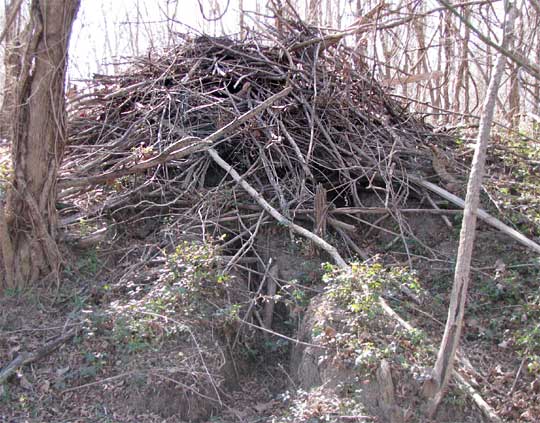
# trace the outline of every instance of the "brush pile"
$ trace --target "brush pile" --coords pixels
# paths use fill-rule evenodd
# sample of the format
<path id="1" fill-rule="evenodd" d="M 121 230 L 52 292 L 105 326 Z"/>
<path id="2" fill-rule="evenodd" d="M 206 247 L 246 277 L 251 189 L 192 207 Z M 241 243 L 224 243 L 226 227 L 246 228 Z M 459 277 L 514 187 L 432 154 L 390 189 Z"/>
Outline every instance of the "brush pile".
<path id="1" fill-rule="evenodd" d="M 407 200 L 411 186 L 407 175 L 424 176 L 432 172 L 428 142 L 437 142 L 431 128 L 412 116 L 378 84 L 360 52 L 349 49 L 342 41 L 343 35 L 324 35 L 304 25 L 288 23 L 287 31 L 270 30 L 244 41 L 205 37 L 180 37 L 178 46 L 158 56 L 152 54 L 134 60 L 129 72 L 114 76 L 97 75 L 91 83 L 91 93 L 71 100 L 70 139 L 59 185 L 61 201 L 74 203 L 81 193 L 94 190 L 91 203 L 78 204 L 79 213 L 63 218 L 65 224 L 109 210 L 117 222 L 136 223 L 143 237 L 151 233 L 157 220 L 166 216 L 186 222 L 191 219 L 191 227 L 213 235 L 228 234 L 235 242 L 226 243 L 246 253 L 250 250 L 242 243 L 267 222 L 267 217 L 248 194 L 220 168 L 205 150 L 210 146 L 268 202 L 287 219 L 297 222 L 324 237 L 328 229 L 343 241 L 347 253 L 363 255 L 354 225 L 360 220 L 357 213 L 369 211 L 362 199 L 366 193 L 376 194 L 386 210 L 392 214 Z"/>

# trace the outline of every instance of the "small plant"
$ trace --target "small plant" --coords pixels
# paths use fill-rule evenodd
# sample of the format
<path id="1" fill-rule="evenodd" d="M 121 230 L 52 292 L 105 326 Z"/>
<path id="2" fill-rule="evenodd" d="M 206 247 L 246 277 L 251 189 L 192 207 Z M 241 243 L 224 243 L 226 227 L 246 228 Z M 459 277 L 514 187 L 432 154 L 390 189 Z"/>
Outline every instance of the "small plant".
<path id="1" fill-rule="evenodd" d="M 79 230 L 81 236 L 85 236 L 89 235 L 95 231 L 96 231 L 97 227 L 95 224 L 86 219 L 82 218 L 78 220 L 78 224 Z"/>
<path id="2" fill-rule="evenodd" d="M 267 340 L 264 345 L 267 350 L 271 352 L 283 351 L 287 349 L 289 345 L 289 341 L 279 338 L 275 340 Z"/>
<path id="3" fill-rule="evenodd" d="M 414 328 L 406 332 L 406 338 L 411 342 L 413 346 L 419 347 L 423 345 L 426 341 L 427 338 L 425 332 L 420 329 L 418 329 Z"/>
<path id="4" fill-rule="evenodd" d="M 530 372 L 536 374 L 540 374 L 540 324 L 535 324 L 534 326 L 518 331 L 516 342 L 519 347 L 519 352 L 527 361 L 527 367 Z"/>
<path id="5" fill-rule="evenodd" d="M 230 275 L 220 274 L 215 257 L 216 250 L 212 243 L 200 244 L 185 241 L 178 245 L 166 258 L 168 271 L 151 284 L 144 287 L 137 287 L 136 291 L 130 293 L 131 299 L 112 303 L 105 316 L 89 316 L 87 327 L 88 333 L 95 333 L 101 328 L 109 332 L 116 346 L 127 353 L 134 353 L 150 349 L 158 349 L 164 340 L 182 334 L 189 334 L 190 328 L 182 323 L 184 315 L 190 319 L 218 317 L 223 325 L 237 320 L 241 309 L 241 304 L 233 304 L 216 311 L 216 306 L 208 299 L 215 298 L 230 281 Z"/>
<path id="6" fill-rule="evenodd" d="M 383 312 L 379 300 L 381 295 L 388 293 L 394 294 L 405 287 L 412 293 L 421 293 L 421 288 L 415 274 L 401 267 L 386 267 L 377 260 L 372 262 L 352 263 L 349 270 L 344 271 L 331 265 L 324 265 L 326 272 L 322 279 L 328 284 L 324 297 L 335 306 L 328 309 L 338 310 L 319 320 L 312 327 L 312 338 L 336 351 L 336 356 L 344 365 L 356 369 L 366 375 L 371 374 L 378 368 L 381 358 L 396 362 L 403 368 L 412 368 L 419 363 L 424 364 L 430 355 L 425 344 L 426 334 L 420 330 L 408 331 L 398 325 Z M 339 314 L 339 318 L 332 317 Z"/>
<path id="7" fill-rule="evenodd" d="M 93 248 L 84 252 L 84 254 L 78 259 L 77 264 L 78 269 L 81 273 L 86 274 L 92 276 L 97 274 L 101 268 L 102 264 L 98 256 L 98 252 L 97 248 Z"/>
<path id="8" fill-rule="evenodd" d="M 5 384 L 0 385 L 0 402 L 8 403 L 11 401 L 11 397 L 9 387 L 7 383 L 3 383 Z"/>
<path id="9" fill-rule="evenodd" d="M 4 195 L 6 191 L 6 187 L 10 184 L 13 176 L 13 171 L 11 162 L 12 161 L 8 160 L 0 163 L 0 199 Z"/>
<path id="10" fill-rule="evenodd" d="M 323 280 L 330 284 L 327 291 L 329 297 L 338 302 L 352 312 L 371 318 L 375 316 L 379 311 L 377 301 L 382 290 L 385 284 L 385 270 L 380 263 L 376 262 L 372 264 L 366 264 L 352 263 L 350 267 L 350 272 L 344 272 L 331 267 L 326 267 L 329 271 L 323 276 Z"/>

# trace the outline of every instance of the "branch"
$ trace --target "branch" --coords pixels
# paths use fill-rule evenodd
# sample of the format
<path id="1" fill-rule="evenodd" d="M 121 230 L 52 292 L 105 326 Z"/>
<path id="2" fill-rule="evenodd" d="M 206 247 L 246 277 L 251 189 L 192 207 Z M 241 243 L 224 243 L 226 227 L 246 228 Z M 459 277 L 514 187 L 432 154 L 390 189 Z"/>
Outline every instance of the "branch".
<path id="1" fill-rule="evenodd" d="M 58 185 L 60 189 L 75 187 L 80 187 L 102 183 L 109 182 L 118 178 L 132 174 L 140 173 L 145 170 L 174 159 L 179 159 L 191 154 L 204 150 L 206 146 L 211 144 L 211 142 L 194 137 L 185 137 L 169 146 L 163 151 L 156 156 L 128 167 L 98 175 L 76 178 L 64 178 L 59 180 Z"/>
<path id="2" fill-rule="evenodd" d="M 250 119 L 254 116 L 268 108 L 276 101 L 286 96 L 291 92 L 292 88 L 289 86 L 270 97 L 249 111 L 240 116 L 210 135 L 203 139 L 191 136 L 185 137 L 169 146 L 163 151 L 156 156 L 128 167 L 121 169 L 98 175 L 78 178 L 64 178 L 59 181 L 58 186 L 62 189 L 73 187 L 79 187 L 108 182 L 132 174 L 139 173 L 149 168 L 165 163 L 170 160 L 174 159 L 178 159 L 194 153 L 205 150 L 205 148 L 231 132 Z"/>
<path id="3" fill-rule="evenodd" d="M 477 215 L 480 219 L 504 233 L 508 235 L 521 244 L 529 248 L 537 253 L 540 253 L 540 245 L 529 239 L 519 232 L 505 224 L 503 222 L 487 213 L 485 210 L 479 208 L 477 211 Z M 421 179 L 410 176 L 409 179 L 414 182 L 437 194 L 456 205 L 461 207 L 465 207 L 465 201 L 455 195 L 432 183 Z"/>
<path id="4" fill-rule="evenodd" d="M 5 367 L 0 372 L 0 384 L 4 383 L 10 377 L 21 367 L 36 361 L 46 356 L 73 337 L 79 332 L 79 328 L 77 327 L 70 330 L 64 334 L 54 339 L 46 344 L 41 348 L 34 352 L 28 353 L 21 353 Z"/>
<path id="5" fill-rule="evenodd" d="M 265 200 L 254 188 L 239 175 L 237 171 L 232 168 L 227 162 L 222 159 L 214 148 L 209 148 L 207 151 L 211 157 L 220 167 L 228 172 L 234 180 L 246 190 L 260 206 L 282 225 L 293 230 L 293 231 L 310 240 L 328 253 L 340 268 L 348 268 L 347 264 L 338 252 L 336 248 L 308 230 L 296 224 L 285 217 Z"/>

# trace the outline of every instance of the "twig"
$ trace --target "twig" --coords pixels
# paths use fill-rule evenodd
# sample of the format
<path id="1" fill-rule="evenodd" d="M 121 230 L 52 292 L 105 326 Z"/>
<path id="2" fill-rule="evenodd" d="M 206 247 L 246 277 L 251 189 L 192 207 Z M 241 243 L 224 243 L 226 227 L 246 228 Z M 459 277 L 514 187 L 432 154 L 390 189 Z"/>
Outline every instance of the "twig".
<path id="1" fill-rule="evenodd" d="M 521 362 L 513 382 L 511 387 L 507 395 L 509 397 L 512 395 L 515 389 L 516 385 L 525 363 L 528 360 L 526 359 L 528 358 L 524 357 Z"/>
<path id="2" fill-rule="evenodd" d="M 251 313 L 262 290 L 267 279 L 268 274 L 272 263 L 272 258 L 269 258 L 268 263 L 265 268 L 265 271 L 258 288 L 250 303 L 250 304 L 244 316 L 241 320 L 241 324 L 237 331 L 235 339 L 233 343 L 232 350 L 236 345 L 240 335 L 242 325 L 249 319 Z"/>
<path id="3" fill-rule="evenodd" d="M 90 387 L 113 381 L 119 379 L 135 374 L 138 374 L 142 372 L 130 371 L 126 372 L 113 376 L 96 381 L 81 385 L 66 389 L 62 391 L 61 392 L 62 395 L 70 392 Z"/>
<path id="4" fill-rule="evenodd" d="M 249 326 L 262 331 L 292 342 L 297 345 L 301 345 L 321 349 L 326 349 L 328 348 L 322 345 L 313 344 L 295 339 L 274 331 L 270 329 L 265 328 L 262 324 L 258 326 L 249 322 L 245 321 L 243 323 Z M 262 319 L 261 322 L 262 323 Z"/>

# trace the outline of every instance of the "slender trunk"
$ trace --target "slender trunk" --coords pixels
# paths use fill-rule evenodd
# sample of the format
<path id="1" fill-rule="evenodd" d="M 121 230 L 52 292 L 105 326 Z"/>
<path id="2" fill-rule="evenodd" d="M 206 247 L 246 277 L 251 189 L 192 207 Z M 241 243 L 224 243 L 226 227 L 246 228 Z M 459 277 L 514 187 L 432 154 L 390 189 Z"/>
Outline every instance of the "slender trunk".
<path id="1" fill-rule="evenodd" d="M 0 137 L 3 138 L 11 139 L 10 128 L 9 124 L 13 111 L 15 95 L 14 91 L 16 86 L 17 79 L 20 72 L 20 58 L 22 51 L 22 47 L 20 37 L 20 12 L 22 0 L 12 0 L 5 7 L 6 26 L 3 31 L 4 35 L 6 48 L 4 54 L 4 70 L 5 74 L 4 81 L 2 105 L 0 111 Z"/>
<path id="2" fill-rule="evenodd" d="M 510 124 L 516 127 L 519 127 L 520 117 L 520 68 L 517 64 L 513 63 L 511 68 L 510 81 L 510 88 L 507 102 L 509 107 L 508 114 L 508 120 Z M 511 36 L 510 45 L 515 50 L 524 53 L 520 49 L 523 44 L 523 29 L 525 21 L 523 17 L 518 16 L 516 19 L 516 28 L 514 36 Z"/>
<path id="3" fill-rule="evenodd" d="M 461 53 L 458 67 L 454 82 L 453 96 L 454 102 L 453 107 L 453 111 L 457 113 L 461 112 L 466 113 L 468 108 L 468 100 L 467 85 L 465 81 L 468 76 L 468 61 L 469 49 L 470 29 L 465 25 L 464 34 L 461 43 Z M 469 7 L 465 7 L 464 10 L 464 17 L 468 20 L 470 19 L 471 11 Z M 462 106 L 461 98 L 462 92 L 464 90 L 463 100 L 466 105 Z"/>
<path id="4" fill-rule="evenodd" d="M 453 369 L 453 365 L 463 323 L 469 278 L 471 261 L 475 235 L 477 213 L 487 150 L 498 90 L 504 70 L 506 59 L 505 55 L 499 54 L 483 107 L 478 136 L 467 189 L 462 227 L 456 265 L 454 282 L 445 330 L 431 378 L 424 384 L 424 394 L 428 397 L 427 413 L 430 418 L 434 415 L 443 396 Z M 503 46 L 507 45 L 508 39 L 507 35 L 512 33 L 515 14 L 515 10 L 512 6 L 508 12 L 504 32 Z"/>
<path id="5" fill-rule="evenodd" d="M 450 110 L 451 104 L 449 89 L 454 53 L 454 48 L 452 40 L 452 15 L 449 11 L 445 11 L 443 35 L 443 40 L 442 44 L 444 45 L 445 61 L 443 92 L 444 107 L 446 110 Z M 448 123 L 448 117 L 445 115 L 445 123 Z"/>

